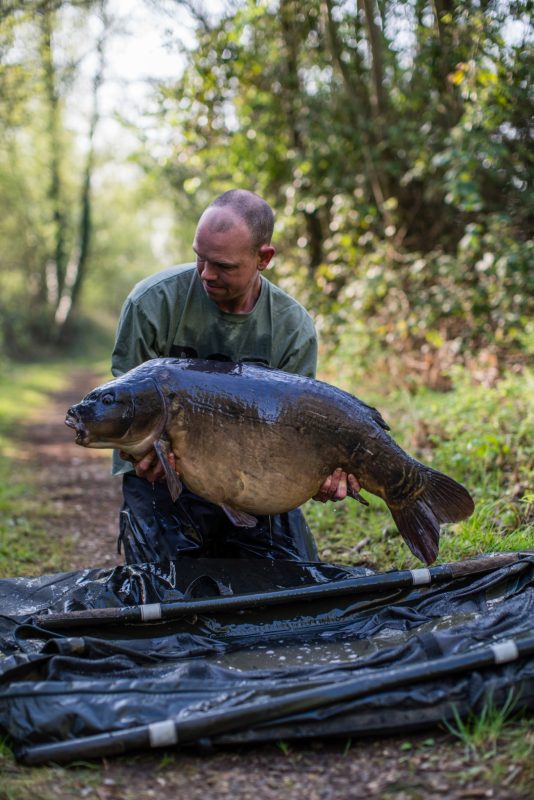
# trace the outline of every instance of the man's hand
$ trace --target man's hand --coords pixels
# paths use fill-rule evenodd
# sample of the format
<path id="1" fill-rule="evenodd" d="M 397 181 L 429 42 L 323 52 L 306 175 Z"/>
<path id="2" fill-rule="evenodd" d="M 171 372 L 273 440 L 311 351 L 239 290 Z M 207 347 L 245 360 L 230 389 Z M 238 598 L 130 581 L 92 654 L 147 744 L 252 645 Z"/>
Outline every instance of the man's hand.
<path id="1" fill-rule="evenodd" d="M 136 475 L 151 482 L 161 481 L 165 480 L 165 474 L 164 469 L 159 459 L 155 450 L 151 450 L 137 462 L 134 464 Z M 171 468 L 176 471 L 176 460 L 172 450 L 167 457 Z M 131 460 L 126 454 L 120 452 L 119 455 L 126 460 Z"/>
<path id="2" fill-rule="evenodd" d="M 321 502 L 344 500 L 347 495 L 349 489 L 357 495 L 360 490 L 360 485 L 354 474 L 348 474 L 338 467 L 331 475 L 327 477 L 319 491 L 312 499 Z"/>

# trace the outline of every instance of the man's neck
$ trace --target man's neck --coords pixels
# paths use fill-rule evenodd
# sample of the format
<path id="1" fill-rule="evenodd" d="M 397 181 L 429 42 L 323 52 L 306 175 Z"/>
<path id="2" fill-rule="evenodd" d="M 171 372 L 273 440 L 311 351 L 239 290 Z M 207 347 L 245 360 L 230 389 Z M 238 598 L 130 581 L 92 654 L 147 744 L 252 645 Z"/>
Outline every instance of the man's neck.
<path id="1" fill-rule="evenodd" d="M 217 304 L 222 312 L 236 314 L 246 314 L 251 312 L 254 308 L 258 300 L 261 293 L 261 278 L 259 275 L 257 285 L 253 288 L 249 294 L 244 297 L 229 301 L 222 301 Z"/>

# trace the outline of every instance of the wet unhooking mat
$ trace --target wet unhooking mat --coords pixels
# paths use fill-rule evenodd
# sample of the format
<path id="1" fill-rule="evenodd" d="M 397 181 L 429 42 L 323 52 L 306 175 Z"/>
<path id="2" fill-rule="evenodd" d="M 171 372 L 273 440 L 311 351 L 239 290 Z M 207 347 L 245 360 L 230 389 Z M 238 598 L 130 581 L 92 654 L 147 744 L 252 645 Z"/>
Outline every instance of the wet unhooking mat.
<path id="1" fill-rule="evenodd" d="M 251 742 L 302 737 L 373 734 L 415 730 L 476 710 L 489 700 L 498 707 L 511 699 L 518 710 L 534 708 L 534 552 L 501 553 L 432 568 L 380 573 L 322 563 L 299 564 L 281 561 L 184 559 L 159 565 L 137 565 L 0 581 L 0 727 L 14 744 L 18 758 L 25 763 L 64 762 L 154 747 Z"/>

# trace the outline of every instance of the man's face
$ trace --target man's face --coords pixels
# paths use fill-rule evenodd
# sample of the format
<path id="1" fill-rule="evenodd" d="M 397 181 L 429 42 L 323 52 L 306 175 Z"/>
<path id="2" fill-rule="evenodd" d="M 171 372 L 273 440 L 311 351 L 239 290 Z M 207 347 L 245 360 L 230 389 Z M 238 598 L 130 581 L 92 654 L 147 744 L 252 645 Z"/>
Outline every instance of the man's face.
<path id="1" fill-rule="evenodd" d="M 197 269 L 207 296 L 224 311 L 232 313 L 246 313 L 252 309 L 259 295 L 261 282 L 260 274 L 272 258 L 275 249 L 266 244 L 257 249 L 253 248 L 251 233 L 244 221 L 225 208 L 210 208 L 202 215 L 197 228 L 193 245 L 197 258 Z"/>

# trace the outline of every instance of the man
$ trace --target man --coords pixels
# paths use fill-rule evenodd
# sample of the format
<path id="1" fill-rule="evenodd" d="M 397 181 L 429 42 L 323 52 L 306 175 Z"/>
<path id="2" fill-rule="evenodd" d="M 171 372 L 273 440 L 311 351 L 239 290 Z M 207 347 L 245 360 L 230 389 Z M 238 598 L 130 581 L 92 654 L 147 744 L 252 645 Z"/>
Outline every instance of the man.
<path id="1" fill-rule="evenodd" d="M 233 189 L 217 197 L 200 217 L 193 244 L 197 263 L 172 267 L 144 280 L 133 289 L 122 308 L 112 360 L 112 373 L 117 376 L 153 357 L 202 358 L 231 361 L 251 361 L 312 378 L 315 374 L 317 354 L 316 334 L 310 316 L 300 304 L 261 275 L 276 253 L 271 241 L 275 218 L 269 205 L 253 192 Z M 255 529 L 234 527 L 222 510 L 185 489 L 174 504 L 163 480 L 163 470 L 153 450 L 134 465 L 121 461 L 118 453 L 114 457 L 114 474 L 123 473 L 124 506 L 121 514 L 120 541 L 124 545 L 126 562 L 152 562 L 181 555 L 213 557 L 265 557 L 298 560 L 318 560 L 314 540 L 299 509 L 280 515 L 259 518 Z M 347 493 L 347 483 L 356 491 L 360 490 L 357 479 L 339 470 L 327 478 L 316 498 L 321 501 L 343 499 Z"/>

